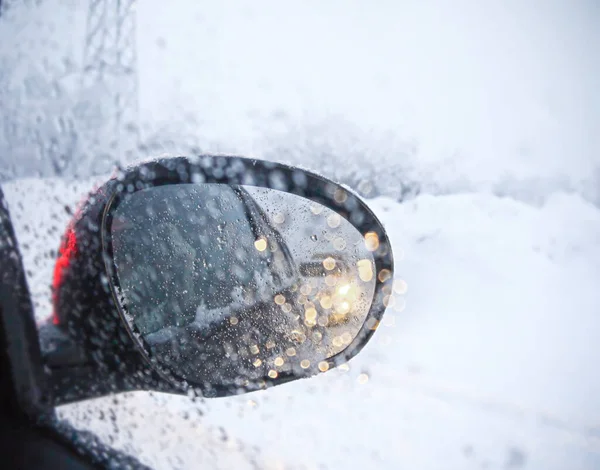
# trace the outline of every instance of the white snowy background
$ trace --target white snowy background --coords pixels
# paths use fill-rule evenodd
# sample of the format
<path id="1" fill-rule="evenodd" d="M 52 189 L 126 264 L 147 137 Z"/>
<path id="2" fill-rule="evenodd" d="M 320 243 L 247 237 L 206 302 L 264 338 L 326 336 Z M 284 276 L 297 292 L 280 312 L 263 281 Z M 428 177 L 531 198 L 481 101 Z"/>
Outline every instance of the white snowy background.
<path id="1" fill-rule="evenodd" d="M 188 398 L 137 393 L 61 407 L 61 415 L 157 468 L 249 468 L 572 469 L 600 469 L 600 90 L 600 4 L 594 1 L 484 2 L 331 1 L 279 2 L 222 1 L 213 3 L 141 1 L 137 7 L 140 114 L 147 135 L 164 128 L 175 140 L 168 151 L 183 151 L 191 135 L 206 150 L 292 161 L 333 176 L 336 167 L 367 167 L 382 196 L 369 201 L 391 236 L 396 260 L 396 277 L 407 282 L 408 290 L 360 355 L 346 369 L 245 396 L 194 403 Z M 26 179 L 5 184 L 40 321 L 47 313 L 53 256 L 69 216 L 63 205 L 74 206 L 95 180 Z M 60 62 L 56 49 L 77 60 L 85 23 L 85 4 L 49 1 L 14 15 L 13 30 L 2 24 L 2 51 L 33 68 L 39 55 Z M 421 191 L 401 203 L 397 201 L 404 178 Z"/>

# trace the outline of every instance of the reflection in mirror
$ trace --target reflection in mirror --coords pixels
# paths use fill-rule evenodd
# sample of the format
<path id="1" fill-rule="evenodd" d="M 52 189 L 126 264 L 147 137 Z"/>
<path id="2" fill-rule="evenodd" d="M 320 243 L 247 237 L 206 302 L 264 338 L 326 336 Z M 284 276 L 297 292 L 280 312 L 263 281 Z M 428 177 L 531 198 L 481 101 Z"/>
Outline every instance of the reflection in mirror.
<path id="1" fill-rule="evenodd" d="M 144 340 L 148 354 L 178 376 L 191 383 L 242 387 L 253 381 L 291 371 L 301 371 L 321 364 L 321 370 L 328 365 L 323 361 L 344 350 L 356 337 L 368 314 L 375 290 L 375 266 L 368 240 L 345 219 L 326 207 L 299 196 L 271 189 L 217 184 L 180 184 L 161 186 L 134 192 L 121 201 L 113 212 L 110 230 L 121 304 L 132 331 Z"/>

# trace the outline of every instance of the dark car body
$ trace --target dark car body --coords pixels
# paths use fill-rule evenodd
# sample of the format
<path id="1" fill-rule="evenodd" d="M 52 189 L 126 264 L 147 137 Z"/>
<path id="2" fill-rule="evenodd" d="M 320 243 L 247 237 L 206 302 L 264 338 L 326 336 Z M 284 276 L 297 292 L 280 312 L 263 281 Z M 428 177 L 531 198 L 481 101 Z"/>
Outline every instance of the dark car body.
<path id="1" fill-rule="evenodd" d="M 93 278 L 92 274 L 102 270 L 103 259 L 97 255 L 102 242 L 98 222 L 109 201 L 116 180 L 110 180 L 104 185 L 91 192 L 83 202 L 70 223 L 63 239 L 56 264 L 53 286 L 54 313 L 53 320 L 55 325 L 79 343 L 78 356 L 87 363 L 98 362 L 104 366 L 133 369 L 144 368 L 138 349 L 123 327 L 116 308 L 106 309 L 106 305 L 111 304 L 117 306 L 119 302 L 109 291 L 106 280 L 75 289 L 83 280 Z M 170 341 L 164 341 L 160 344 L 153 343 L 148 352 L 166 360 L 185 355 L 193 375 L 179 378 L 201 380 L 203 373 L 210 373 L 208 361 L 203 361 L 202 352 L 212 348 L 213 355 L 217 343 L 221 349 L 227 345 L 226 337 L 232 333 L 227 327 L 231 315 L 241 324 L 237 330 L 249 335 L 248 344 L 261 344 L 261 349 L 267 349 L 264 345 L 273 334 L 273 322 L 261 317 L 266 316 L 280 307 L 273 303 L 273 297 L 280 294 L 294 303 L 291 289 L 297 287 L 298 274 L 291 253 L 275 227 L 271 223 L 262 208 L 242 187 L 236 187 L 234 193 L 244 208 L 247 219 L 255 238 L 266 236 L 274 252 L 266 257 L 266 266 L 276 278 L 277 289 L 266 298 L 256 295 L 257 289 L 249 289 L 254 296 L 252 305 L 232 310 L 208 331 L 200 334 L 199 329 L 187 324 L 192 323 L 194 311 L 183 319 L 162 320 L 162 329 L 175 328 L 180 332 L 186 328 L 188 341 L 186 347 L 181 346 L 181 334 L 177 345 Z M 238 357 L 239 369 L 232 369 L 229 374 L 224 368 L 220 373 L 228 375 L 228 382 L 232 387 L 244 382 L 244 377 L 255 377 L 259 373 L 268 374 L 268 361 L 261 362 L 261 367 L 254 366 L 257 357 L 249 353 L 248 360 Z M 100 349 L 101 343 L 115 337 L 114 345 L 131 360 L 124 364 L 105 348 Z M 133 328 L 147 340 L 153 329 L 144 329 L 133 320 Z M 286 327 L 288 334 L 295 329 L 289 323 Z"/>

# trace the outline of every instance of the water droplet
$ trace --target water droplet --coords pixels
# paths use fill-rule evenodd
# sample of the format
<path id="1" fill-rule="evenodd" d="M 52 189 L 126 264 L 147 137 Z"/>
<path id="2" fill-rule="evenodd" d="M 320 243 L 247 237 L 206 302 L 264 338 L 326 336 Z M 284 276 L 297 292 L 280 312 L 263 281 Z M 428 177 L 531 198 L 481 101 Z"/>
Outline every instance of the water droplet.
<path id="1" fill-rule="evenodd" d="M 317 241 L 317 235 L 314 234 L 310 236 L 310 239 L 315 242 Z"/>

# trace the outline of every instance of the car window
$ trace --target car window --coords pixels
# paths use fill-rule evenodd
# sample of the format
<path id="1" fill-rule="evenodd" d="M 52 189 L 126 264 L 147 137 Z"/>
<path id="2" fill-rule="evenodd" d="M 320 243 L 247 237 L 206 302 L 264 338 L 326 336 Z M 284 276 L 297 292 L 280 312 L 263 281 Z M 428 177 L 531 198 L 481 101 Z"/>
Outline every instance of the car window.
<path id="1" fill-rule="evenodd" d="M 195 2 L 72 0 L 0 1 L 0 180 L 11 211 L 39 324 L 51 317 L 51 276 L 62 234 L 88 192 L 107 180 L 115 170 L 143 158 L 203 153 L 238 154 L 306 167 L 349 186 L 366 200 L 388 230 L 398 267 L 388 310 L 369 345 L 352 362 L 317 377 L 237 397 L 209 399 L 143 392 L 113 395 L 58 407 L 59 417 L 154 468 L 326 468 L 595 469 L 600 467 L 600 376 L 595 372 L 600 358 L 599 290 L 600 266 L 600 98 L 597 92 L 600 11 L 594 2 L 466 2 L 345 1 L 319 2 Z M 289 210 L 282 233 L 293 234 L 294 212 Z M 275 227 L 278 214 L 264 210 L 265 219 Z M 331 239 L 323 247 L 323 255 L 334 251 Z M 157 234 L 170 228 L 157 223 Z"/>

